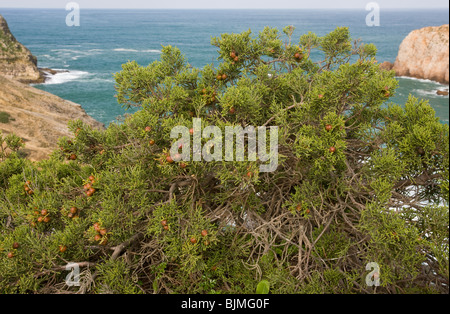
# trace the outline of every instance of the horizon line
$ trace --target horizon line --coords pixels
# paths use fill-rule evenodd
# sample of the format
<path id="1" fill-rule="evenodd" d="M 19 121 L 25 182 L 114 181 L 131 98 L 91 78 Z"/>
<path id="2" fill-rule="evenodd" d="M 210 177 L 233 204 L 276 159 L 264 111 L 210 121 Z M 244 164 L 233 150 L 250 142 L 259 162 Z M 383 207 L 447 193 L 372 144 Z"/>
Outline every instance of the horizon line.
<path id="1" fill-rule="evenodd" d="M 359 8 L 351 7 L 319 7 L 315 8 L 311 7 L 305 8 L 269 8 L 271 7 L 263 8 L 203 8 L 161 8 L 139 7 L 125 8 L 127 7 L 79 7 L 85 9 L 90 9 L 99 10 L 104 9 L 121 10 L 119 9 L 128 10 L 362 10 L 366 11 L 364 7 Z M 380 9 L 387 10 L 422 10 L 449 9 L 449 7 L 409 7 L 407 8 L 403 7 L 389 7 Z M 65 10 L 65 7 L 0 7 L 0 9 L 48 9 Z"/>

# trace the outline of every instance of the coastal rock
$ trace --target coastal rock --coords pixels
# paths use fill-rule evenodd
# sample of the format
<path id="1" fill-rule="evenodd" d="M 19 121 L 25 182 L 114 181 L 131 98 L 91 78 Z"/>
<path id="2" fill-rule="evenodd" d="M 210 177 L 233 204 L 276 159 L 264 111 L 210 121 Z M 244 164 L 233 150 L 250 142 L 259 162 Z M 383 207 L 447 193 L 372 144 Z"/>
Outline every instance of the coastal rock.
<path id="1" fill-rule="evenodd" d="M 87 115 L 80 105 L 60 98 L 54 95 L 19 82 L 10 79 L 0 75 L 0 113 L 4 116 L 8 117 L 7 121 L 0 121 L 0 130 L 5 134 L 14 133 L 23 139 L 25 143 L 25 151 L 28 159 L 35 161 L 47 158 L 52 151 L 57 148 L 58 139 L 63 136 L 73 137 L 72 133 L 69 132 L 67 124 L 69 120 L 75 120 L 79 119 L 91 126 L 97 129 L 104 129 L 104 125 Z"/>
<path id="2" fill-rule="evenodd" d="M 18 42 L 12 34 L 5 19 L 0 14 L 0 73 L 8 78 L 14 79 L 24 83 L 41 83 L 45 79 L 42 72 L 37 68 L 37 58 L 31 54 L 31 53 L 25 46 Z"/>
<path id="3" fill-rule="evenodd" d="M 439 90 L 435 93 L 438 95 L 443 96 L 448 96 L 449 94 L 449 93 L 448 89 L 444 90 Z"/>
<path id="4" fill-rule="evenodd" d="M 399 51 L 393 67 L 397 76 L 405 76 L 431 80 L 446 84 L 449 84 L 449 24 L 436 27 L 427 27 L 413 31 L 404 39 L 399 48 Z"/>
<path id="5" fill-rule="evenodd" d="M 387 61 L 386 61 L 382 63 L 381 62 L 380 67 L 381 69 L 389 71 L 390 70 L 393 68 L 393 64 L 391 62 Z"/>

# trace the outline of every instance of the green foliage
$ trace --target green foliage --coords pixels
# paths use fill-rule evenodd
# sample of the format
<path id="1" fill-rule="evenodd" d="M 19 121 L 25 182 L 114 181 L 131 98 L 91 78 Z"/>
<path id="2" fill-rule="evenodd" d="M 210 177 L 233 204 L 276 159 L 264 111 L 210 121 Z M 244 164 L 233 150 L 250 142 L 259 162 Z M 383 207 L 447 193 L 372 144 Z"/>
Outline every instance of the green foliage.
<path id="1" fill-rule="evenodd" d="M 161 59 L 143 67 L 130 60 L 115 77 L 118 102 L 126 108 L 137 107 L 137 112 L 99 132 L 77 120 L 68 125 L 74 136 L 60 138 L 57 149 L 48 159 L 33 163 L 20 156 L 21 140 L 15 135 L 0 136 L 0 291 L 4 293 L 256 293 L 448 293 L 448 183 L 449 145 L 448 126 L 440 124 L 428 103 L 411 97 L 405 105 L 386 104 L 398 85 L 393 72 L 381 70 L 375 60 L 376 46 L 351 40 L 349 29 L 341 27 L 322 37 L 308 33 L 295 38 L 293 27 L 287 26 L 281 31 L 267 27 L 256 35 L 249 31 L 212 38 L 211 42 L 218 50 L 218 65 L 209 64 L 200 69 L 192 67 L 177 47 L 163 46 Z M 193 117 L 202 119 L 202 128 L 211 124 L 223 130 L 231 126 L 278 126 L 278 168 L 272 172 L 259 172 L 262 161 L 194 161 L 172 162 L 166 158 L 173 142 L 169 132 L 176 126 L 193 127 Z M 80 287 L 65 284 L 67 261 L 80 263 Z M 372 261 L 380 265 L 380 287 L 366 286 L 366 265 Z M 210 138 L 201 138 L 204 145 Z"/>
<path id="2" fill-rule="evenodd" d="M 6 112 L 0 111 L 0 123 L 5 123 L 5 124 L 15 120 L 16 119 L 12 118 L 10 114 Z"/>
<path id="3" fill-rule="evenodd" d="M 256 290 L 256 294 L 268 294 L 270 289 L 270 283 L 266 280 L 261 280 L 258 284 Z"/>

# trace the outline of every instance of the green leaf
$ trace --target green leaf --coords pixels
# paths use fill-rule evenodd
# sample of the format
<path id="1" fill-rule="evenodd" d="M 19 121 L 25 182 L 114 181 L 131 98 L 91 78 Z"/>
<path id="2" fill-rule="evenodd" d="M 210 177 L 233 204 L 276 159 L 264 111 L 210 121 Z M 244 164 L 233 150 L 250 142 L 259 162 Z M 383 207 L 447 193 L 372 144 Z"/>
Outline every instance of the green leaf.
<path id="1" fill-rule="evenodd" d="M 269 292 L 270 287 L 270 283 L 266 280 L 261 280 L 258 284 L 256 290 L 256 294 L 268 294 Z"/>

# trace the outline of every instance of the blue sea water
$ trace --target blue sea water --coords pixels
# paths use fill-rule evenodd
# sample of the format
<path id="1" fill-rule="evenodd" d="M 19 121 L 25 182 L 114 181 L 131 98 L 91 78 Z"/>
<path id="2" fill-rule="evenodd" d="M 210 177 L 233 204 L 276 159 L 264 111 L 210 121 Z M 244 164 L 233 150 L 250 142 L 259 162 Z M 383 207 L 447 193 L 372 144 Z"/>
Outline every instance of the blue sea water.
<path id="1" fill-rule="evenodd" d="M 377 60 L 394 62 L 401 42 L 412 30 L 428 26 L 438 26 L 449 23 L 449 10 L 380 10 L 380 26 L 368 27 L 365 22 L 368 11 L 362 10 L 170 10 L 126 10 L 80 9 L 80 26 L 68 27 L 66 23 L 66 15 L 70 12 L 63 9 L 12 9 L 0 8 L 0 13 L 6 19 L 13 34 L 22 43 L 38 58 L 38 66 L 66 70 L 70 72 L 57 74 L 49 81 L 36 87 L 77 103 L 81 104 L 88 114 L 107 125 L 126 112 L 116 101 L 113 74 L 121 70 L 121 65 L 129 60 L 135 60 L 142 65 L 146 65 L 160 58 L 161 45 L 177 46 L 193 66 L 200 67 L 210 63 L 217 63 L 217 48 L 210 44 L 211 37 L 227 32 L 237 33 L 250 29 L 256 33 L 260 31 L 266 26 L 276 27 L 281 29 L 288 24 L 297 27 L 293 38 L 297 40 L 303 34 L 311 31 L 323 36 L 338 26 L 348 26 L 353 39 L 360 39 L 365 43 L 374 43 L 378 49 Z M 449 118 L 449 97 L 436 95 L 437 89 L 448 89 L 448 85 L 444 85 L 431 81 L 406 78 L 398 78 L 400 85 L 391 101 L 404 105 L 409 94 L 429 101 L 441 121 L 448 124 Z"/>

